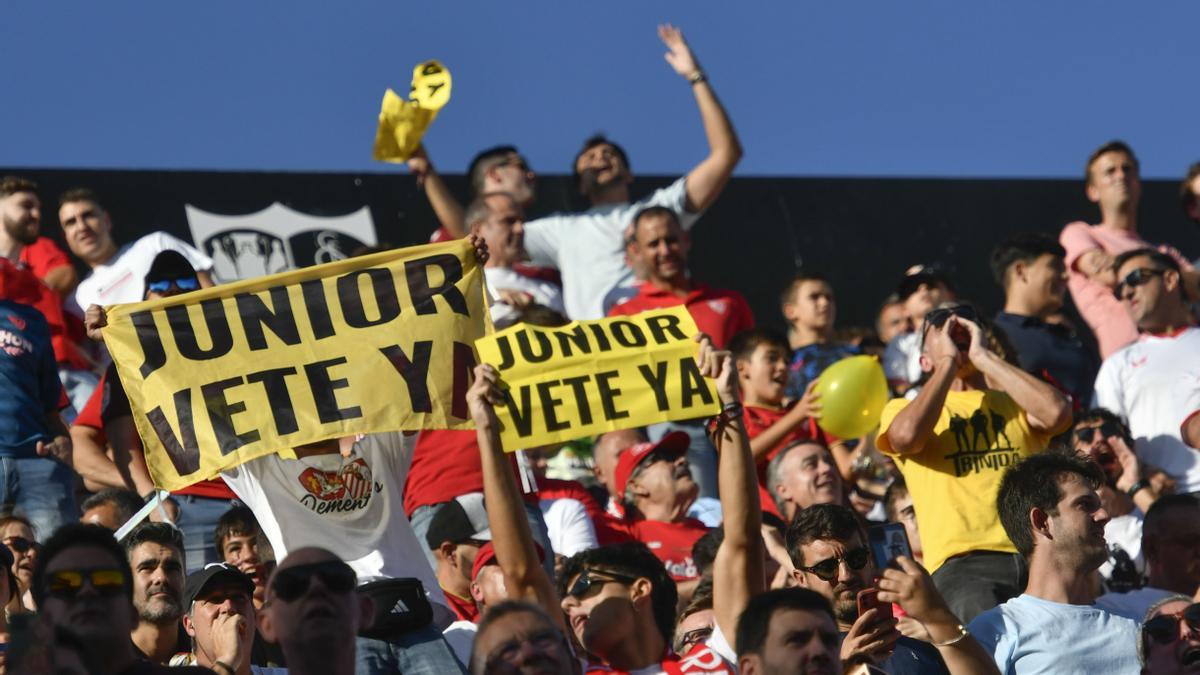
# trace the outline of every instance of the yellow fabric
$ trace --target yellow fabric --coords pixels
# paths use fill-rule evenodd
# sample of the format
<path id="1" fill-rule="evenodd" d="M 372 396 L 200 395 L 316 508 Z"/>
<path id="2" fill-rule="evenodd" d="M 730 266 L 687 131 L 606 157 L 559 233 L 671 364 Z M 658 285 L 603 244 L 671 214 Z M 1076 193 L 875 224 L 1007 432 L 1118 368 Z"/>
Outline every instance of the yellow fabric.
<path id="1" fill-rule="evenodd" d="M 407 161 L 417 149 L 424 134 L 437 116 L 438 111 L 448 103 L 452 85 L 450 73 L 439 61 L 432 60 L 415 65 L 410 92 L 410 100 L 406 101 L 390 89 L 386 90 L 381 105 L 373 154 L 375 160 L 397 163 Z"/>
<path id="2" fill-rule="evenodd" d="M 257 457 L 321 440 L 380 431 L 470 427 L 463 396 L 475 361 L 473 342 L 492 330 L 484 293 L 483 274 L 469 242 L 461 241 L 384 252 L 206 289 L 164 299 L 109 307 L 104 337 L 128 397 L 152 478 L 161 489 L 176 490 Z"/>
<path id="3" fill-rule="evenodd" d="M 911 401 L 894 398 L 884 407 L 877 445 L 882 451 L 891 454 L 904 477 L 913 500 L 927 569 L 932 573 L 951 557 L 975 550 L 1017 552 L 1001 525 L 996 505 L 996 496 L 1004 470 L 1020 459 L 1044 450 L 1050 437 L 1030 428 L 1025 414 L 1007 394 L 997 391 L 950 391 L 930 439 L 919 453 L 896 456 L 885 434 L 895 418 Z"/>

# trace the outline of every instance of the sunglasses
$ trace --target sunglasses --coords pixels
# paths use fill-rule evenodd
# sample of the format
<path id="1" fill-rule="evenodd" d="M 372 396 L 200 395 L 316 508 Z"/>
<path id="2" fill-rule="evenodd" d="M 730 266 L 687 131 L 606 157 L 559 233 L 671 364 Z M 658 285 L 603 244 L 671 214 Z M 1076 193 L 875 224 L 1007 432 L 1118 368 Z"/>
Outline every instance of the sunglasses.
<path id="1" fill-rule="evenodd" d="M 313 577 L 318 577 L 326 588 L 335 593 L 344 593 L 352 591 L 356 586 L 356 575 L 348 565 L 339 561 L 326 561 L 307 565 L 303 565 L 277 570 L 270 584 L 275 594 L 281 601 L 290 602 L 300 597 L 308 591 Z"/>
<path id="2" fill-rule="evenodd" d="M 1148 283 L 1151 277 L 1162 276 L 1166 270 L 1149 268 L 1139 268 L 1134 270 L 1123 279 L 1117 283 L 1113 290 L 1114 297 L 1118 300 L 1124 300 L 1124 292 L 1126 287 L 1133 288 Z"/>
<path id="3" fill-rule="evenodd" d="M 5 545 L 17 553 L 23 553 L 27 552 L 33 548 L 35 544 L 31 540 L 18 536 L 14 536 L 4 540 Z"/>
<path id="4" fill-rule="evenodd" d="M 1179 639 L 1179 625 L 1181 621 L 1186 622 L 1191 631 L 1200 632 L 1200 604 L 1191 604 L 1180 612 L 1173 614 L 1163 614 L 1148 620 L 1143 624 L 1142 629 L 1144 635 L 1149 637 L 1159 644 L 1168 644 Z"/>
<path id="5" fill-rule="evenodd" d="M 125 592 L 125 585 L 126 581 L 124 573 L 120 569 L 103 568 L 86 570 L 64 570 L 49 573 L 46 583 L 47 590 L 49 594 L 67 598 L 73 598 L 83 586 L 85 579 L 100 595 L 109 596 L 118 595 Z"/>
<path id="6" fill-rule="evenodd" d="M 836 579 L 839 571 L 840 563 L 844 561 L 852 571 L 859 571 L 866 566 L 870 558 L 870 552 L 864 546 L 846 552 L 843 556 L 830 558 L 808 567 L 802 567 L 801 569 L 811 573 L 825 581 L 832 581 Z"/>
<path id="7" fill-rule="evenodd" d="M 174 286 L 180 291 L 187 292 L 198 290 L 200 286 L 197 276 L 184 277 L 154 281 L 147 284 L 146 288 L 147 292 L 166 293 Z"/>
<path id="8" fill-rule="evenodd" d="M 1118 425 L 1110 421 L 1105 421 L 1098 427 L 1089 427 L 1077 428 L 1074 433 L 1077 439 L 1084 443 L 1091 443 L 1096 436 L 1097 431 L 1100 435 L 1100 438 L 1123 437 L 1123 432 Z"/>
<path id="9" fill-rule="evenodd" d="M 969 305 L 957 305 L 957 306 L 941 308 L 932 310 L 926 314 L 925 321 L 926 328 L 932 327 L 942 328 L 952 315 L 975 323 L 979 323 L 979 318 L 977 313 L 973 307 Z"/>
<path id="10" fill-rule="evenodd" d="M 712 635 L 715 630 L 711 627 L 702 627 L 691 630 L 685 633 L 678 638 L 676 649 L 676 653 L 682 654 L 687 652 L 693 645 L 707 641 Z"/>
<path id="11" fill-rule="evenodd" d="M 567 591 L 566 595 L 581 600 L 593 586 L 599 587 L 606 583 L 629 583 L 636 581 L 638 577 L 607 571 L 599 571 L 584 569 Z M 613 578 L 592 577 L 598 572 Z"/>

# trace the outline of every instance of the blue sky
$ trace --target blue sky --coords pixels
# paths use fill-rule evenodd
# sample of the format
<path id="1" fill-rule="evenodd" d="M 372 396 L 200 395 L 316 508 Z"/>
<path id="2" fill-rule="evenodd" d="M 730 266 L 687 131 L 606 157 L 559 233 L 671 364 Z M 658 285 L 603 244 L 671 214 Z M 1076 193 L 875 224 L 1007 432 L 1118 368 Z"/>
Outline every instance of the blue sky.
<path id="1" fill-rule="evenodd" d="M 681 26 L 731 113 L 746 150 L 738 175 L 1021 177 L 1076 177 L 1090 149 L 1116 136 L 1133 143 L 1148 177 L 1177 178 L 1200 154 L 1196 115 L 1200 93 L 1195 67 L 1200 4 L 1178 0 L 1155 2 L 716 2 L 711 0 L 589 3 L 549 0 L 428 3 L 332 0 L 175 2 L 56 0 L 8 4 L 0 44 L 5 60 L 0 127 L 6 130 L 0 166 L 351 171 L 394 171 L 369 159 L 375 121 L 384 88 L 406 89 L 415 62 L 440 58 L 454 74 L 453 98 L 426 138 L 441 170 L 460 173 L 476 150 L 502 141 L 518 144 L 541 173 L 563 173 L 582 138 L 601 129 L 628 147 L 635 172 L 670 175 L 686 170 L 704 154 L 703 135 L 688 86 L 664 63 L 654 25 L 665 20 Z"/>

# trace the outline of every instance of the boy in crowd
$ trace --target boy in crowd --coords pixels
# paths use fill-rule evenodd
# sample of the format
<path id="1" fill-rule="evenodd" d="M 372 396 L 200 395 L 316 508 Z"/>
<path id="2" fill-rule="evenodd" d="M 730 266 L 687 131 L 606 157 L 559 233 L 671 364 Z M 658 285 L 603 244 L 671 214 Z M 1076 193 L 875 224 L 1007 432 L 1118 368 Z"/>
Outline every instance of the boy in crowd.
<path id="1" fill-rule="evenodd" d="M 265 600 L 266 584 L 275 565 L 273 553 L 269 549 L 269 543 L 262 533 L 257 520 L 251 510 L 246 506 L 238 504 L 232 507 L 218 519 L 214 534 L 214 542 L 218 558 L 226 564 L 238 569 L 254 582 L 253 599 L 256 608 L 261 606 Z"/>
<path id="2" fill-rule="evenodd" d="M 799 399 L 803 397 L 809 386 L 827 367 L 843 358 L 861 353 L 860 349 L 854 345 L 833 342 L 836 317 L 836 304 L 832 287 L 827 278 L 818 273 L 800 273 L 784 290 L 781 300 L 783 314 L 789 325 L 788 337 L 792 351 L 789 382 L 785 394 L 789 399 Z"/>
<path id="3" fill-rule="evenodd" d="M 920 363 L 922 330 L 926 314 L 942 303 L 954 301 L 955 294 L 946 275 L 936 268 L 917 264 L 908 270 L 897 286 L 895 297 L 902 307 L 905 319 L 905 330 L 888 342 L 883 360 L 883 364 L 889 384 L 895 392 L 902 395 L 920 381 L 923 373 Z"/>

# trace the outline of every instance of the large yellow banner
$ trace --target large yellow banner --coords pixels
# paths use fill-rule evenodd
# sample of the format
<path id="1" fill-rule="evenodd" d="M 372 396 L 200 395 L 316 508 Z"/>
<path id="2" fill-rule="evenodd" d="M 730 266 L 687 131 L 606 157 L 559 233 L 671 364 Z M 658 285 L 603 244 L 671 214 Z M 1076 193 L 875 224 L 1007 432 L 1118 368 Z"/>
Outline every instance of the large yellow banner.
<path id="1" fill-rule="evenodd" d="M 497 367 L 504 385 L 506 402 L 496 410 L 506 451 L 531 448 L 609 431 L 673 420 L 692 419 L 714 415 L 720 411 L 714 383 L 701 375 L 695 360 L 698 350 L 695 322 L 683 306 L 630 316 L 579 322 L 556 328 L 517 325 L 475 342 L 481 361 Z"/>
<path id="2" fill-rule="evenodd" d="M 376 431 L 468 427 L 464 396 L 475 360 L 472 342 L 491 331 L 480 268 L 468 243 L 461 241 L 389 251 L 211 288 L 171 298 L 110 307 L 104 337 L 130 402 L 151 475 L 158 487 L 174 491 L 256 457 L 326 439 Z"/>

